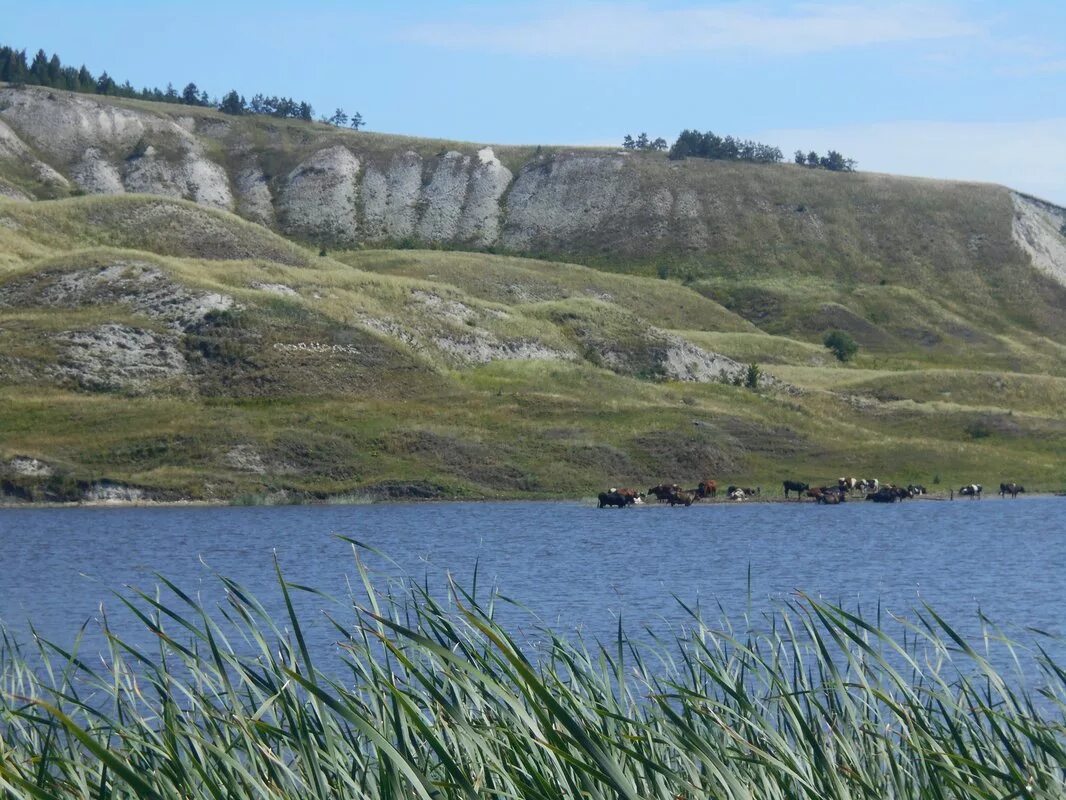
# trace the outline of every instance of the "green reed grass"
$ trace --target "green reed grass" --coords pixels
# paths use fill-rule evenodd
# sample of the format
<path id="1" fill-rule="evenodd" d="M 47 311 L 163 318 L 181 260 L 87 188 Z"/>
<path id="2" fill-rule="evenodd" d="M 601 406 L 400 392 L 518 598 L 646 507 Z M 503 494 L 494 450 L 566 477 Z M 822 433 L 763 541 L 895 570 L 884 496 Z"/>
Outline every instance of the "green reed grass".
<path id="1" fill-rule="evenodd" d="M 318 665 L 313 659 L 292 597 L 316 590 L 278 579 L 287 618 L 275 620 L 253 595 L 223 576 L 228 602 L 213 611 L 162 577 L 170 601 L 142 592 L 124 603 L 159 641 L 152 653 L 134 647 L 103 621 L 108 650 L 101 661 L 35 638 L 31 653 L 5 634 L 0 641 L 0 789 L 6 797 L 165 798 L 361 797 L 384 798 L 969 798 L 1062 797 L 1066 762 L 1066 673 L 1038 644 L 1027 650 L 999 640 L 1031 679 L 1002 674 L 931 608 L 920 609 L 908 620 L 872 620 L 802 596 L 744 630 L 709 624 L 692 608 L 687 632 L 657 646 L 638 645 L 620 626 L 612 641 L 591 644 L 542 630 L 538 656 L 494 620 L 498 594 L 479 601 L 476 590 L 452 586 L 445 601 L 416 586 L 380 585 L 370 577 L 353 542 L 361 584 L 327 615 L 341 648 L 337 660 Z"/>

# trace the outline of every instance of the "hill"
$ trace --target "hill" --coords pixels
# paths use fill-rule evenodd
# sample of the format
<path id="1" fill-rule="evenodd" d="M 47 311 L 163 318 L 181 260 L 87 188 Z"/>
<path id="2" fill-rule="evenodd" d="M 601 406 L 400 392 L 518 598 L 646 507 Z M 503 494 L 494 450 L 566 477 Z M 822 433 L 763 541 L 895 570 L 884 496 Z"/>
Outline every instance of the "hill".
<path id="1" fill-rule="evenodd" d="M 1061 209 L 1000 187 L 805 170 L 791 165 L 728 164 L 604 150 L 488 147 L 337 130 L 328 126 L 11 87 L 0 89 L 0 202 L 0 478 L 9 498 L 135 497 L 224 499 L 435 496 L 549 496 L 587 494 L 606 485 L 720 477 L 727 482 L 769 486 L 793 475 L 820 482 L 851 472 L 940 485 L 1012 479 L 1047 488 L 1062 488 L 1066 389 L 1066 216 Z M 861 345 L 857 360 L 841 365 L 820 343 L 829 328 L 848 330 Z M 739 385 L 755 362 L 764 376 L 756 391 Z"/>

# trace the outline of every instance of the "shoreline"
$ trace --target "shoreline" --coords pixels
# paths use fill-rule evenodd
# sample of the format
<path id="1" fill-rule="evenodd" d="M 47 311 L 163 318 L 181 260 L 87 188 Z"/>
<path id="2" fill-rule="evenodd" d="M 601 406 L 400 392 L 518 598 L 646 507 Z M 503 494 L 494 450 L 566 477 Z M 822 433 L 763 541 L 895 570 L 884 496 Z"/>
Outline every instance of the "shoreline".
<path id="1" fill-rule="evenodd" d="M 364 500 L 337 501 L 321 500 L 290 502 L 243 503 L 221 500 L 182 499 L 174 500 L 90 500 L 71 502 L 0 501 L 0 513 L 8 510 L 37 509 L 223 508 L 264 508 L 391 505 L 426 505 L 467 503 L 471 504 L 528 503 L 575 503 L 594 507 L 597 501 L 594 495 L 546 497 L 465 498 L 455 497 L 420 498 L 368 498 Z M 794 499 L 781 497 L 758 497 L 735 501 L 723 498 L 697 501 L 693 506 L 731 506 L 775 504 L 820 505 L 809 498 Z M 1001 497 L 998 492 L 982 496 L 976 502 L 989 500 L 1025 500 L 1055 497 L 1066 497 L 1066 491 L 1028 492 L 1016 498 Z M 975 502 L 969 497 L 956 494 L 953 500 L 948 494 L 925 495 L 899 502 Z M 669 508 L 669 503 L 645 502 L 630 508 Z M 866 502 L 865 498 L 853 497 L 845 501 L 844 505 Z"/>

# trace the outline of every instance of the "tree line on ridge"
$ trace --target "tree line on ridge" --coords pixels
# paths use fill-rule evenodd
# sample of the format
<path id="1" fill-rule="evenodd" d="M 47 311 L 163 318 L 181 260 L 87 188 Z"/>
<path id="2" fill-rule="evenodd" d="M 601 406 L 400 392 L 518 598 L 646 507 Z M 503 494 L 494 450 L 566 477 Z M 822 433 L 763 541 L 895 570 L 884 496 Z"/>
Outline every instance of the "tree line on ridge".
<path id="1" fill-rule="evenodd" d="M 755 163 L 780 163 L 785 158 L 780 148 L 751 140 L 742 139 L 731 136 L 720 136 L 711 131 L 701 132 L 697 130 L 684 129 L 670 148 L 667 156 L 672 160 L 682 160 L 689 157 L 722 160 L 745 161 Z M 806 152 L 796 151 L 793 163 L 812 168 L 820 168 L 832 171 L 853 171 L 858 163 L 853 159 L 847 158 L 835 150 L 829 150 L 825 156 L 820 156 L 814 151 Z M 622 145 L 626 150 L 651 151 L 667 151 L 667 142 L 662 137 L 651 140 L 646 132 L 635 138 L 630 134 L 625 135 Z"/>
<path id="2" fill-rule="evenodd" d="M 49 57 L 42 48 L 30 61 L 25 50 L 17 50 L 8 46 L 0 46 L 0 81 L 15 85 L 35 85 L 69 91 L 210 108 L 214 108 L 228 114 L 258 114 L 312 122 L 314 111 L 308 102 L 273 95 L 255 94 L 249 102 L 236 89 L 226 93 L 221 100 L 211 97 L 194 82 L 189 82 L 180 92 L 169 82 L 165 90 L 145 87 L 138 90 L 128 80 L 120 84 L 105 71 L 96 77 L 84 64 L 79 68 L 63 64 L 57 53 Z M 319 122 L 359 129 L 365 124 L 359 111 L 349 115 L 342 109 L 338 108 L 331 117 L 321 116 Z"/>

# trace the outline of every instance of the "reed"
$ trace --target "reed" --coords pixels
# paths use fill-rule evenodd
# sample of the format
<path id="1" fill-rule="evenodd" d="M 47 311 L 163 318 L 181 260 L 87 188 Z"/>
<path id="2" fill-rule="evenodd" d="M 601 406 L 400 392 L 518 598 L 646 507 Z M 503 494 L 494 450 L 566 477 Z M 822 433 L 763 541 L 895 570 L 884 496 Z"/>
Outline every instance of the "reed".
<path id="1" fill-rule="evenodd" d="M 162 577 L 169 598 L 139 592 L 125 603 L 159 643 L 152 652 L 137 648 L 103 622 L 109 649 L 101 661 L 35 638 L 32 652 L 4 633 L 0 647 L 0 786 L 6 797 L 195 798 L 293 797 L 452 798 L 957 798 L 1062 797 L 1066 765 L 1065 672 L 1038 644 L 1024 651 L 1004 640 L 1002 645 L 1030 675 L 1028 684 L 1002 672 L 932 609 L 922 608 L 907 619 L 872 620 L 801 595 L 757 625 L 708 624 L 694 608 L 684 634 L 651 646 L 638 644 L 620 627 L 610 642 L 587 643 L 541 629 L 536 659 L 527 645 L 494 621 L 501 596 L 453 585 L 444 600 L 420 587 L 373 580 L 353 543 L 361 585 L 338 602 L 329 618 L 341 647 L 337 660 L 316 663 L 293 597 L 318 590 L 278 580 L 286 618 L 276 620 L 248 590 L 222 576 L 229 602 L 213 611 Z"/>

